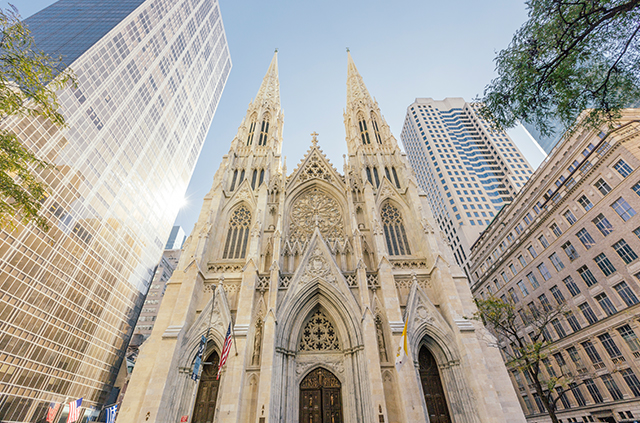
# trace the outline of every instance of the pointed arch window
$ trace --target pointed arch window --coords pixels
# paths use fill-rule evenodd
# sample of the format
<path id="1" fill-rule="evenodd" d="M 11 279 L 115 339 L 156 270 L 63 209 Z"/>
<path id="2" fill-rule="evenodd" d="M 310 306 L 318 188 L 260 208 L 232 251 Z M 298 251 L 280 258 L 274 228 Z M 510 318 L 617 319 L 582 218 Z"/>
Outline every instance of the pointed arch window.
<path id="1" fill-rule="evenodd" d="M 397 173 L 395 167 L 391 167 L 395 183 L 397 188 L 401 188 L 401 187 Z"/>
<path id="2" fill-rule="evenodd" d="M 235 170 L 234 171 L 230 188 L 230 191 L 232 191 L 235 189 L 236 179 L 237 181 L 238 172 L 239 171 Z"/>
<path id="3" fill-rule="evenodd" d="M 370 137 L 369 137 L 367 125 L 364 116 L 365 115 L 359 114 L 358 117 L 359 126 L 361 138 L 364 145 L 368 145 L 371 144 Z"/>
<path id="4" fill-rule="evenodd" d="M 398 209 L 390 203 L 385 203 L 381 210 L 381 218 L 383 225 L 384 233 L 389 255 L 409 255 L 411 254 L 402 217 Z"/>
<path id="5" fill-rule="evenodd" d="M 387 178 L 391 183 L 392 181 L 390 173 L 389 168 L 385 166 L 385 174 Z"/>
<path id="6" fill-rule="evenodd" d="M 372 175 L 370 167 L 366 167 L 366 172 L 367 178 L 370 184 L 373 185 Z"/>
<path id="7" fill-rule="evenodd" d="M 245 258 L 249 234 L 249 227 L 251 220 L 251 213 L 247 207 L 242 205 L 233 212 L 230 219 L 228 233 L 225 244 L 223 256 L 223 259 L 240 259 Z"/>
<path id="8" fill-rule="evenodd" d="M 256 123 L 255 118 L 253 118 L 249 128 L 249 131 L 247 141 L 247 146 L 250 146 L 252 143 L 253 138 L 255 130 Z"/>
<path id="9" fill-rule="evenodd" d="M 264 169 L 261 169 L 260 173 L 258 186 L 261 186 L 264 180 L 264 173 L 265 173 Z"/>
<path id="10" fill-rule="evenodd" d="M 371 119 L 375 137 L 378 144 L 381 144 L 382 142 L 377 122 L 373 113 L 371 115 Z"/>
<path id="11" fill-rule="evenodd" d="M 243 168 L 240 173 L 240 176 L 238 181 L 238 185 L 244 180 L 245 172 L 245 171 Z"/>
<path id="12" fill-rule="evenodd" d="M 379 187 L 380 183 L 377 167 L 373 167 L 373 172 L 376 185 L 376 187 Z"/>
<path id="13" fill-rule="evenodd" d="M 258 172 L 257 169 L 255 169 L 253 170 L 251 186 L 254 191 L 257 179 Z"/>
<path id="14" fill-rule="evenodd" d="M 269 126 L 269 117 L 265 116 L 263 121 L 262 122 L 260 136 L 258 145 L 261 146 L 266 146 L 267 142 Z"/>

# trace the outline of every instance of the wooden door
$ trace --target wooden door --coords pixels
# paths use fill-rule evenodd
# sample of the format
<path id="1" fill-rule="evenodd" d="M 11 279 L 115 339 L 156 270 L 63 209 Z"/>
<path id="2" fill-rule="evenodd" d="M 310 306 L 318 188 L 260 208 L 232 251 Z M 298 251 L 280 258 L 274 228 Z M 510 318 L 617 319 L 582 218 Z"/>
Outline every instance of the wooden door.
<path id="1" fill-rule="evenodd" d="M 425 401 L 429 417 L 430 423 L 451 423 L 449 412 L 441 381 L 437 364 L 433 356 L 424 345 L 420 350 L 419 355 L 419 369 Z"/>
<path id="2" fill-rule="evenodd" d="M 327 370 L 322 368 L 318 368 L 306 376 L 300 384 L 300 423 L 342 423 L 341 385 L 339 381 L 332 373 Z"/>
<path id="3" fill-rule="evenodd" d="M 213 422 L 216 406 L 217 397 L 219 388 L 219 382 L 216 378 L 219 360 L 218 354 L 214 351 L 207 359 L 202 372 L 195 404 L 192 423 L 209 423 Z"/>

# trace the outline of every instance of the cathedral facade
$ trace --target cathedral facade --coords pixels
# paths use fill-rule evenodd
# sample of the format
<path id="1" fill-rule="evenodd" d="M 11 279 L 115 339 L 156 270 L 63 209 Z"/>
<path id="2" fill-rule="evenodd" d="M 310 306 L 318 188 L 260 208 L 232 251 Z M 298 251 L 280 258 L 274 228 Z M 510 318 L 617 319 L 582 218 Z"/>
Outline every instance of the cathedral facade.
<path id="1" fill-rule="evenodd" d="M 425 195 L 418 187 L 413 172 L 349 55 L 348 60 L 347 107 L 344 116 L 348 154 L 341 174 L 322 153 L 314 133 L 309 151 L 290 175 L 281 161 L 283 117 L 280 104 L 277 58 L 275 54 L 261 87 L 218 170 L 193 231 L 184 246 L 178 267 L 169 281 L 152 334 L 142 347 L 118 417 L 118 423 L 140 422 L 329 423 L 352 422 L 510 423 L 526 422 L 495 341 L 479 322 L 467 319 L 475 310 L 467 279 L 455 262 L 445 237 L 437 229 Z M 232 326 L 234 343 L 220 377 L 216 377 L 227 327 Z M 394 364 L 406 322 L 408 359 L 398 370 Z M 202 336 L 207 339 L 198 381 L 191 378 Z"/>

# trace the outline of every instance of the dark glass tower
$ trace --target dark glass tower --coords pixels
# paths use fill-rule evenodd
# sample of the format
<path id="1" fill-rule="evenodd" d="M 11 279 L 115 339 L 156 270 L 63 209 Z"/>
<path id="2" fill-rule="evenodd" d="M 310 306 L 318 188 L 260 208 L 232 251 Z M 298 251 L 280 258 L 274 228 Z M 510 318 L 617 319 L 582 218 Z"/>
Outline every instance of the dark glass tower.
<path id="1" fill-rule="evenodd" d="M 109 395 L 157 263 L 178 211 L 177 205 L 184 194 L 230 70 L 231 63 L 218 3 L 214 0 L 61 0 L 26 20 L 40 49 L 61 56 L 77 75 L 79 88 L 59 91 L 60 105 L 68 126 L 61 129 L 41 120 L 14 118 L 4 122 L 32 152 L 56 165 L 56 170 L 40 173 L 52 189 L 42 208 L 52 229 L 45 233 L 32 226 L 17 225 L 17 230 L 0 232 L 0 422 L 36 421 L 45 417 L 47 404 L 84 397 L 83 406 L 89 415 L 95 415 Z"/>

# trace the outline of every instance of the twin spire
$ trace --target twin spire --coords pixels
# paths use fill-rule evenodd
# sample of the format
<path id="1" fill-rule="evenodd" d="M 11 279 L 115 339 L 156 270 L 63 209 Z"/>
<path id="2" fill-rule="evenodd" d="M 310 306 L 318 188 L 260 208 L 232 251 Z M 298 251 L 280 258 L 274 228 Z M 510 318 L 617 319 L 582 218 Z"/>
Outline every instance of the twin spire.
<path id="1" fill-rule="evenodd" d="M 273 57 L 266 74 L 263 80 L 255 100 L 254 104 L 259 106 L 268 103 L 276 109 L 274 110 L 280 110 L 280 94 L 278 70 L 277 55 L 277 50 L 276 50 Z"/>

